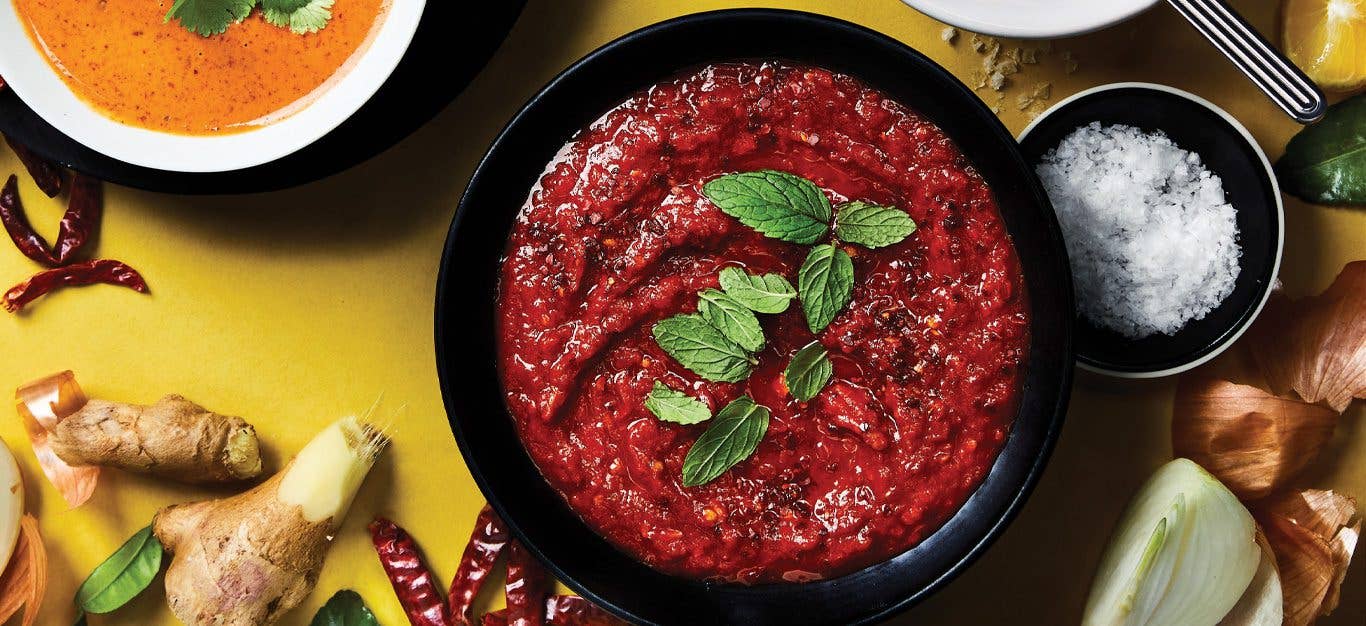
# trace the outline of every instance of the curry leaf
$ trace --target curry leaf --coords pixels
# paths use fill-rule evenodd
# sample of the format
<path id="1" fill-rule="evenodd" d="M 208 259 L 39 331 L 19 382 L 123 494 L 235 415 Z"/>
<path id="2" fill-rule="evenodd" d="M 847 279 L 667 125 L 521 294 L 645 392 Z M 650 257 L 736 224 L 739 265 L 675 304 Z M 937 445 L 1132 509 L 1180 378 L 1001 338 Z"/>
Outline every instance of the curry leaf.
<path id="1" fill-rule="evenodd" d="M 823 345 L 818 341 L 813 341 L 795 354 L 784 372 L 784 379 L 792 397 L 802 402 L 811 401 L 828 383 L 833 375 L 833 366 Z"/>
<path id="2" fill-rule="evenodd" d="M 177 19 L 187 30 L 206 37 L 221 34 L 232 24 L 245 19 L 256 5 L 257 0 L 176 0 L 165 16 L 164 21 L 168 22 L 172 19 Z"/>
<path id="3" fill-rule="evenodd" d="M 1281 185 L 1286 192 L 1312 203 L 1361 206 L 1366 204 L 1366 94 L 1355 96 L 1330 107 L 1322 121 L 1303 129 L 1290 140 L 1276 168 Z"/>
<path id="4" fill-rule="evenodd" d="M 756 352 L 763 347 L 765 340 L 760 324 L 754 312 L 723 292 L 713 289 L 706 289 L 699 294 L 699 314 L 727 337 L 750 352 Z"/>
<path id="5" fill-rule="evenodd" d="M 894 207 L 885 206 L 859 201 L 855 201 L 840 206 L 837 211 L 835 233 L 840 240 L 861 245 L 870 248 L 878 248 L 896 244 L 902 241 L 916 230 L 916 224 L 908 214 Z"/>
<path id="6" fill-rule="evenodd" d="M 651 332 L 659 346 L 686 368 L 709 380 L 721 382 L 740 382 L 748 377 L 754 364 L 748 351 L 730 339 L 699 315 L 674 315 L 655 324 Z"/>
<path id="7" fill-rule="evenodd" d="M 319 610 L 311 621 L 309 626 L 378 626 L 378 621 L 374 615 L 357 592 L 348 589 L 344 589 L 335 593 Z"/>
<path id="8" fill-rule="evenodd" d="M 798 274 L 798 291 L 809 329 L 814 333 L 818 333 L 831 323 L 848 304 L 851 298 L 854 272 L 851 257 L 840 248 L 824 243 L 811 249 Z"/>
<path id="9" fill-rule="evenodd" d="M 645 400 L 645 405 L 659 420 L 686 425 L 696 424 L 706 421 L 712 417 L 709 407 L 704 403 L 682 392 L 671 389 L 659 381 L 655 381 L 653 388 Z"/>
<path id="10" fill-rule="evenodd" d="M 690 487 L 705 484 L 715 479 L 735 465 L 752 455 L 765 434 L 769 424 L 770 413 L 767 408 L 757 404 L 749 396 L 741 396 L 726 406 L 715 416 L 710 427 L 697 439 L 685 457 L 682 470 L 683 486 Z"/>
<path id="11" fill-rule="evenodd" d="M 147 588 L 159 571 L 163 554 L 162 545 L 152 536 L 150 526 L 137 532 L 116 551 L 96 568 L 77 590 L 75 602 L 79 608 L 88 613 L 109 613 L 121 607 Z"/>
<path id="12" fill-rule="evenodd" d="M 795 243 L 814 244 L 827 234 L 832 210 L 829 201 L 820 189 L 810 181 L 788 173 L 770 170 L 720 176 L 706 183 L 703 190 L 706 196 L 724 212 L 767 236 Z"/>
<path id="13" fill-rule="evenodd" d="M 726 294 L 741 304 L 758 313 L 775 314 L 785 311 L 796 294 L 795 288 L 779 274 L 751 275 L 736 267 L 729 267 L 721 271 L 719 278 L 720 285 Z"/>

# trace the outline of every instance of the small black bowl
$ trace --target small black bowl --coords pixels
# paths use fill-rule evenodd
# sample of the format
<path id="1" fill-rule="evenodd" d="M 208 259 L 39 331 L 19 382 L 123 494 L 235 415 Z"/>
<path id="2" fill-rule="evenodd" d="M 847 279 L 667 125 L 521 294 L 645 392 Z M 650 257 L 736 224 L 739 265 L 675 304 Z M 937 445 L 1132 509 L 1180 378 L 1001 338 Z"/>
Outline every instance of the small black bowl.
<path id="1" fill-rule="evenodd" d="M 736 10 L 690 15 L 633 32 L 597 50 L 559 75 L 522 109 L 498 137 L 471 180 L 452 225 L 440 271 L 435 316 L 438 369 L 451 427 L 473 477 L 512 532 L 568 586 L 622 617 L 647 624 L 853 624 L 882 619 L 921 600 L 956 576 L 1001 533 L 1037 482 L 1059 433 L 1072 381 L 1071 327 L 1073 306 L 1070 277 L 1061 235 L 1045 195 L 1010 134 L 970 90 L 926 57 L 893 39 L 852 24 L 812 14 L 774 10 Z M 706 583 L 662 574 L 622 553 L 586 526 L 542 477 L 523 448 L 506 407 L 498 375 L 495 317 L 499 264 L 516 215 L 551 157 L 579 130 L 637 90 L 704 64 L 745 59 L 778 59 L 817 65 L 858 77 L 927 116 L 952 136 L 992 187 L 1021 259 L 1032 308 L 1032 338 L 1020 409 L 1008 441 L 982 485 L 942 528 L 912 549 L 886 561 L 842 577 L 810 583 L 751 586 Z"/>
<path id="2" fill-rule="evenodd" d="M 1036 164 L 1074 130 L 1093 122 L 1130 125 L 1146 131 L 1162 130 L 1176 145 L 1199 155 L 1205 167 L 1222 179 L 1227 201 L 1234 207 L 1242 252 L 1239 275 L 1232 294 L 1202 319 L 1193 320 L 1173 335 L 1157 334 L 1136 340 L 1097 326 L 1078 315 L 1076 337 L 1077 361 L 1083 369 L 1124 378 L 1152 378 L 1180 373 L 1208 361 L 1230 346 L 1253 322 L 1267 300 L 1279 268 L 1283 244 L 1283 210 L 1279 189 L 1269 161 L 1249 132 L 1224 110 L 1190 93 L 1160 85 L 1141 83 L 1119 83 L 1092 88 L 1059 102 L 1034 121 L 1021 135 L 1020 145 L 1030 164 Z"/>

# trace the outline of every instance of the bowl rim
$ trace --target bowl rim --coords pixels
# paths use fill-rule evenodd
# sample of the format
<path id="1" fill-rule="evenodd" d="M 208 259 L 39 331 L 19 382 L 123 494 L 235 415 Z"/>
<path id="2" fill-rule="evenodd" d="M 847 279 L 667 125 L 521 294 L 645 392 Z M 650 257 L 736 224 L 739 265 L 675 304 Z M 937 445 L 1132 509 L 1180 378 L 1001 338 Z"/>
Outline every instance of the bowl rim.
<path id="1" fill-rule="evenodd" d="M 1076 22 L 1060 22 L 1055 14 L 1049 14 L 1048 18 L 1035 22 L 1023 21 L 1003 21 L 988 16 L 999 16 L 1001 9 L 998 2 L 988 6 L 978 0 L 901 0 L 907 5 L 941 22 L 977 33 L 993 36 L 1028 39 L 1038 39 L 1073 36 L 1098 31 L 1128 20 L 1158 5 L 1163 0 L 1133 0 L 1116 11 L 1094 15 L 1093 19 Z M 964 5 L 969 7 L 965 12 Z"/>
<path id="2" fill-rule="evenodd" d="M 884 46 L 892 46 L 928 71 L 949 82 L 988 122 L 983 130 L 997 142 L 1014 147 L 1006 156 L 1019 171 L 1025 173 L 1024 191 L 1042 212 L 1041 234 L 1062 252 L 1060 271 L 1067 277 L 1055 286 L 1070 311 L 1073 295 L 1060 230 L 1041 185 L 1005 125 L 955 76 L 920 51 L 889 36 L 859 24 L 826 15 L 791 9 L 739 8 L 693 13 L 650 24 L 609 41 L 564 69 L 528 99 L 499 132 L 473 172 L 450 225 L 439 270 L 434 306 L 434 334 L 438 376 L 448 420 L 468 471 L 488 502 L 516 538 L 566 586 L 618 616 L 634 621 L 643 620 L 570 575 L 529 538 L 491 488 L 487 468 L 474 461 L 470 436 L 462 422 L 469 419 L 457 406 L 455 378 L 462 368 L 450 358 L 449 338 L 458 333 L 447 326 L 447 310 L 464 297 L 451 287 L 465 273 L 452 262 L 458 254 L 460 236 L 471 213 L 473 192 L 481 188 L 481 180 L 496 176 L 487 168 L 506 147 L 516 128 L 541 107 L 543 100 L 584 68 L 628 45 L 663 31 L 726 19 L 760 19 L 804 22 L 811 26 L 845 31 Z M 1072 317 L 1061 316 L 1056 345 L 1059 366 L 1047 388 L 1057 393 L 1040 398 L 1035 435 L 1022 435 L 1034 440 L 1027 459 L 1020 462 L 1000 490 L 986 521 L 954 553 L 950 563 L 919 588 L 881 607 L 848 620 L 852 624 L 875 623 L 905 610 L 941 589 L 974 563 L 1002 534 L 1019 513 L 1037 485 L 1062 433 L 1074 377 Z M 990 478 L 1011 449 L 1008 439 L 987 477 L 948 520 L 915 547 L 923 546 L 956 520 L 992 482 Z M 884 566 L 912 551 L 914 547 L 859 571 L 823 581 L 835 581 Z M 776 585 L 738 587 L 754 593 Z M 738 56 L 724 56 L 711 60 L 716 63 Z M 698 583 L 689 579 L 677 578 L 681 583 Z M 1012 439 L 1020 429 L 1012 428 Z"/>
<path id="3" fill-rule="evenodd" d="M 1255 323 L 1275 289 L 1274 284 L 1280 272 L 1285 244 L 1285 224 L 1284 201 L 1274 169 L 1267 155 L 1250 131 L 1237 119 L 1221 107 L 1198 95 L 1172 86 L 1149 82 L 1125 81 L 1101 85 L 1083 90 L 1059 101 L 1030 122 L 1019 134 L 1018 141 L 1022 144 L 1027 136 L 1052 115 L 1068 107 L 1078 100 L 1099 93 L 1123 89 L 1139 89 L 1163 93 L 1187 100 L 1212 112 L 1227 122 L 1238 133 L 1257 156 L 1261 166 L 1258 170 L 1270 183 L 1276 211 L 1277 239 L 1270 281 L 1263 287 L 1260 297 L 1248 315 L 1210 350 L 1178 365 L 1152 370 L 1120 370 L 1106 367 L 1101 363 L 1093 361 L 1078 352 L 1077 366 L 1088 372 L 1124 379 L 1147 379 L 1167 377 L 1188 371 L 1217 357 L 1228 349 Z"/>
<path id="4" fill-rule="evenodd" d="M 358 49 L 335 76 L 301 101 L 301 108 L 280 119 L 241 132 L 216 135 L 184 135 L 138 127 L 112 119 L 74 93 L 40 50 L 13 2 L 0 1 L 0 73 L 18 97 L 43 120 L 78 143 L 108 157 L 137 166 L 179 173 L 218 173 L 235 171 L 269 163 L 301 150 L 337 128 L 359 110 L 379 90 L 400 63 L 416 33 L 428 0 L 386 0 L 369 39 Z M 262 19 L 254 14 L 247 19 Z"/>

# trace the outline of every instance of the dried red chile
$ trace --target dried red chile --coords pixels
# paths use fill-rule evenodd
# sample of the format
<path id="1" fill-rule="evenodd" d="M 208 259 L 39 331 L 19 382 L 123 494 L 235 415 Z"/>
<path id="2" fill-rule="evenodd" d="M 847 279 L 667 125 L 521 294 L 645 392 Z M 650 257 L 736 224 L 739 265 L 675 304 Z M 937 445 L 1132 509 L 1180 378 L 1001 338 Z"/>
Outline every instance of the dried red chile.
<path id="1" fill-rule="evenodd" d="M 137 271 L 122 262 L 109 259 L 98 259 L 47 270 L 36 274 L 26 281 L 15 286 L 6 292 L 3 297 L 3 307 L 10 312 L 16 312 L 34 300 L 61 288 L 99 284 L 109 284 L 127 287 L 141 293 L 148 293 L 148 287 L 145 281 Z"/>
<path id="2" fill-rule="evenodd" d="M 415 542 L 408 533 L 386 518 L 376 518 L 369 526 L 376 552 L 411 624 L 415 626 L 447 626 L 446 608 L 429 569 L 423 564 L 420 553 Z"/>
<path id="3" fill-rule="evenodd" d="M 0 193 L 0 219 L 12 241 L 23 254 L 32 260 L 45 266 L 53 267 L 59 264 L 53 255 L 46 240 L 34 230 L 28 221 L 18 194 L 17 177 L 11 174 Z"/>

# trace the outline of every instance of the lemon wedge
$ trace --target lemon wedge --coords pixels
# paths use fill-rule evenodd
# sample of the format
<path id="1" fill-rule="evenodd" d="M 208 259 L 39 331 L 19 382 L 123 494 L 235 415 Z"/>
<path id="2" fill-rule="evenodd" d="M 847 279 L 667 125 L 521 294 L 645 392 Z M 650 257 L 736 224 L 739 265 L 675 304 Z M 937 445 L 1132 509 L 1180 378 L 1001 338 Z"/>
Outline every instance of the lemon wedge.
<path id="1" fill-rule="evenodd" d="M 1350 90 L 1366 85 L 1366 0 L 1286 0 L 1283 9 L 1282 37 L 1286 55 L 1323 88 L 1338 91 Z"/>

